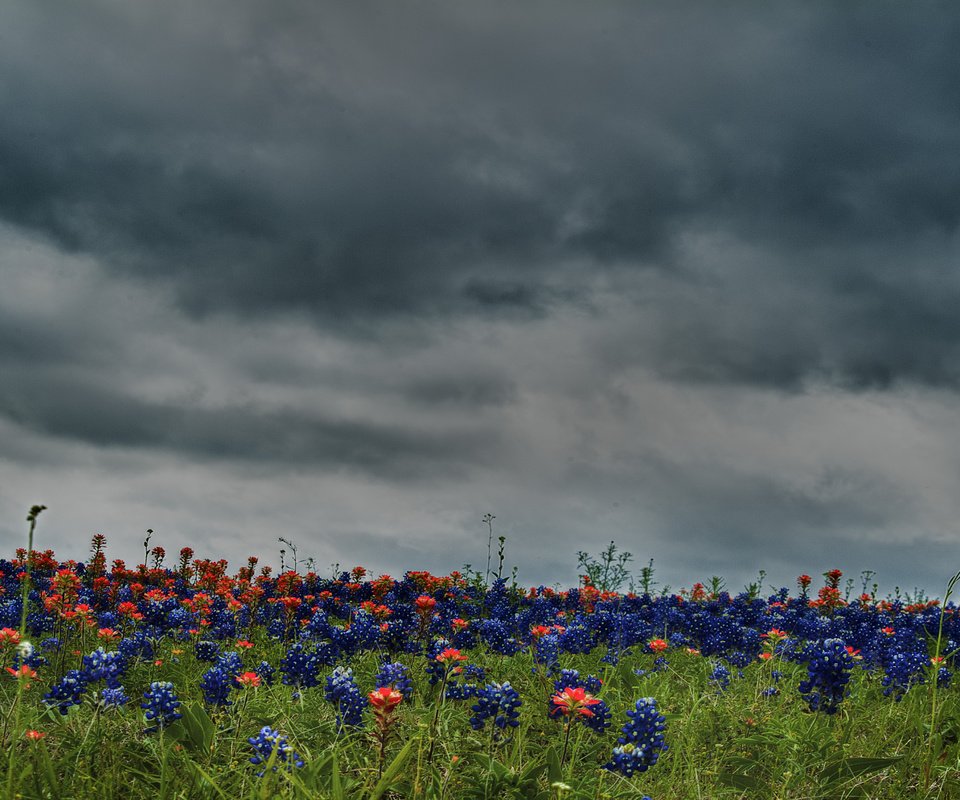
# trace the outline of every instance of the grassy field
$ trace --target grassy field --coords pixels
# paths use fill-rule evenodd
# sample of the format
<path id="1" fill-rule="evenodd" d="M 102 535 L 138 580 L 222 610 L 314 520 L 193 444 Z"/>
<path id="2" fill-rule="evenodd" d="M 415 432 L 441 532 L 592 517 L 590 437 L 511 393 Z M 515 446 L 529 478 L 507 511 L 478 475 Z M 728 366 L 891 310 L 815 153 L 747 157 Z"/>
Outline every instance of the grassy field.
<path id="1" fill-rule="evenodd" d="M 361 568 L 330 577 L 256 569 L 256 560 L 230 574 L 224 561 L 196 560 L 188 550 L 168 569 L 160 547 L 148 554 L 151 566 L 108 565 L 101 536 L 86 563 L 60 562 L 47 550 L 0 561 L 0 642 L 5 798 L 475 798 L 960 798 L 960 705 L 954 676 L 960 624 L 948 591 L 943 601 L 909 602 L 842 590 L 838 572 L 827 573 L 820 588 L 803 575 L 796 588 L 763 595 L 755 588 L 734 596 L 699 585 L 675 594 L 616 593 L 587 582 L 567 591 L 519 586 L 479 575 L 368 577 Z"/>

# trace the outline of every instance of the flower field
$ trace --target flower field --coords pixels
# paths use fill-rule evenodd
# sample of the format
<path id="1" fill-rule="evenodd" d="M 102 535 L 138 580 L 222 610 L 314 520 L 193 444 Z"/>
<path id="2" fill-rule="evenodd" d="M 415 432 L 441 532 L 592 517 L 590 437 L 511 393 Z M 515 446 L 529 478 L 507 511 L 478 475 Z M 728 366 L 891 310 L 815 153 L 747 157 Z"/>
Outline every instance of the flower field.
<path id="1" fill-rule="evenodd" d="M 107 560 L 105 538 L 96 535 L 89 560 L 60 562 L 51 551 L 23 551 L 0 563 L 0 648 L 4 754 L 3 797 L 44 798 L 602 798 L 960 798 L 957 684 L 955 680 L 960 623 L 948 589 L 943 601 L 912 602 L 842 591 L 839 571 L 827 572 L 820 587 L 803 575 L 791 590 L 732 595 L 704 587 L 653 596 L 602 591 L 588 582 L 564 591 L 472 576 L 408 572 L 400 578 L 368 576 L 362 567 L 330 576 L 258 568 L 256 558 L 231 574 L 225 561 L 199 559 L 186 547 L 172 566 L 159 546 L 136 568 Z"/>

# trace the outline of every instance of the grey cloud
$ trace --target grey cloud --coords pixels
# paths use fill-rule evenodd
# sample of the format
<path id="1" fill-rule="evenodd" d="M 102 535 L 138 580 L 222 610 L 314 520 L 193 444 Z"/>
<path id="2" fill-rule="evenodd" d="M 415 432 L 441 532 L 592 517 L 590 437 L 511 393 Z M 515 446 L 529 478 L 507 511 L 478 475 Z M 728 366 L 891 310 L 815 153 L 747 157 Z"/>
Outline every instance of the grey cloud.
<path id="1" fill-rule="evenodd" d="M 368 421 L 357 421 L 294 410 L 239 407 L 210 408 L 151 401 L 76 381 L 36 380 L 29 391 L 22 394 L 6 390 L 0 396 L 0 415 L 33 431 L 104 447 L 162 448 L 195 458 L 252 461 L 295 468 L 310 467 L 336 471 L 341 469 L 393 480 L 421 480 L 468 473 L 473 465 L 487 461 L 495 450 L 495 441 L 488 431 L 474 431 L 463 425 L 447 430 L 432 428 L 418 429 Z"/>
<path id="2" fill-rule="evenodd" d="M 815 547 L 900 561 L 894 531 L 910 529 L 924 544 L 955 508 L 949 486 L 958 466 L 942 450 L 951 414 L 918 412 L 937 397 L 952 412 L 960 379 L 960 274 L 956 269 L 960 231 L 960 15 L 950 3 L 816 5 L 576 3 L 251 3 L 39 3 L 16 0 L 0 8 L 0 425 L 10 432 L 0 457 L 8 484 L 27 494 L 87 460 L 96 479 L 128 486 L 119 504 L 156 513 L 170 498 L 242 473 L 265 505 L 296 506 L 294 495 L 260 481 L 268 473 L 345 482 L 325 498 L 338 536 L 366 530 L 365 516 L 397 503 L 420 525 L 434 513 L 459 535 L 489 510 L 519 535 L 522 563 L 560 570 L 566 550 L 599 549 L 623 531 L 685 565 L 700 557 L 731 571 L 772 537 L 785 570 Z M 169 477 L 162 490 L 131 483 L 126 458 Z M 381 519 L 358 544 L 375 556 L 389 526 Z M 82 502 L 87 487 L 77 478 L 63 501 Z M 852 435 L 851 403 L 871 421 Z M 62 472 L 49 468 L 58 445 L 66 453 Z M 881 396 L 899 413 L 871 415 Z M 176 467 L 194 466 L 189 487 Z"/>

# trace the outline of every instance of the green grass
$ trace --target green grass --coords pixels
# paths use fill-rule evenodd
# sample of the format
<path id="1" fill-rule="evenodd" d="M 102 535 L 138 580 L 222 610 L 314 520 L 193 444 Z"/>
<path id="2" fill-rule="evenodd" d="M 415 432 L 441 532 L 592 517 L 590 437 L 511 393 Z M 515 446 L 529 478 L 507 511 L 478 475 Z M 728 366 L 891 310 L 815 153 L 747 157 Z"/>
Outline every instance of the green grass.
<path id="1" fill-rule="evenodd" d="M 960 707 L 955 690 L 939 692 L 939 727 L 930 737 L 931 684 L 916 686 L 898 703 L 882 694 L 879 675 L 855 669 L 850 694 L 834 717 L 810 712 L 795 688 L 807 673 L 802 665 L 779 663 L 781 695 L 766 699 L 761 693 L 770 683 L 771 661 L 751 664 L 721 693 L 709 682 L 710 661 L 681 650 L 667 652 L 668 669 L 636 677 L 634 668 L 651 669 L 653 655 L 626 656 L 616 668 L 601 663 L 597 655 L 562 656 L 560 665 L 604 677 L 602 697 L 614 712 L 613 723 L 604 736 L 575 725 L 566 764 L 558 764 L 564 726 L 545 715 L 552 684 L 536 672 L 528 652 L 509 657 L 471 650 L 471 662 L 487 668 L 487 681 L 510 680 L 523 699 L 519 725 L 508 742 L 495 742 L 488 730 L 475 732 L 468 723 L 472 701 L 446 701 L 440 712 L 433 760 L 427 759 L 437 688 L 428 686 L 421 657 L 402 657 L 415 679 L 415 698 L 400 705 L 398 734 L 387 749 L 386 781 L 380 778 L 371 727 L 337 737 L 334 710 L 319 687 L 304 691 L 300 700 L 291 700 L 291 688 L 278 684 L 234 693 L 235 704 L 226 710 L 207 712 L 197 682 L 208 665 L 196 663 L 190 646 L 163 641 L 156 655 L 164 664 L 138 663 L 124 681 L 131 698 L 139 697 L 153 679 L 174 682 L 186 715 L 161 733 L 147 734 L 137 700 L 120 711 L 98 712 L 89 699 L 65 716 L 44 709 L 39 699 L 46 686 L 38 679 L 16 707 L 17 682 L 5 681 L 0 694 L 6 713 L 20 716 L 10 731 L 41 730 L 47 736 L 37 743 L 20 739 L 9 748 L 4 798 L 168 799 L 173 798 L 481 798 L 492 797 L 637 798 L 646 793 L 656 800 L 704 798 L 960 798 L 960 751 L 956 742 Z M 668 719 L 667 751 L 650 771 L 627 779 L 603 769 L 628 707 L 640 696 L 653 696 Z M 306 762 L 304 769 L 258 775 L 247 740 L 266 724 L 283 732 Z M 367 652 L 351 661 L 360 687 L 369 692 L 380 658 Z M 286 648 L 261 638 L 244 662 L 279 661 Z"/>

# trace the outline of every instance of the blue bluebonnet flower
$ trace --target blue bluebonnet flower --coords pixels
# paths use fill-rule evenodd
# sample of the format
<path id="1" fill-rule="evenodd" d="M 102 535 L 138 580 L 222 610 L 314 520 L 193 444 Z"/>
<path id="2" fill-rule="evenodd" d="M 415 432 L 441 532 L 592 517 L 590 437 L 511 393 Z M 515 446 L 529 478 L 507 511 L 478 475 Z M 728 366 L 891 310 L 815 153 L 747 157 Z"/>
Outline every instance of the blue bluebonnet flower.
<path id="1" fill-rule="evenodd" d="M 808 665 L 808 678 L 799 684 L 800 693 L 808 703 L 811 711 L 822 711 L 830 716 L 837 712 L 840 702 L 850 693 L 846 687 L 850 677 L 850 671 L 853 666 L 853 658 L 847 649 L 843 639 L 831 638 L 823 641 L 822 646 L 812 653 Z"/>
<path id="2" fill-rule="evenodd" d="M 543 667 L 546 671 L 549 674 L 555 671 L 559 660 L 560 646 L 559 635 L 552 633 L 538 637 L 535 641 L 534 654 L 535 663 Z"/>
<path id="3" fill-rule="evenodd" d="M 609 727 L 612 716 L 612 712 L 604 701 L 598 699 L 598 702 L 589 709 L 593 712 L 592 716 L 581 716 L 580 720 L 584 726 L 588 727 L 596 733 L 601 734 Z"/>
<path id="4" fill-rule="evenodd" d="M 337 723 L 339 732 L 343 732 L 344 726 L 360 726 L 362 722 L 362 713 L 368 705 L 368 700 L 360 691 L 354 679 L 352 669 L 345 667 L 337 667 L 331 675 L 326 679 L 325 698 L 337 707 Z"/>
<path id="5" fill-rule="evenodd" d="M 378 688 L 390 686 L 401 693 L 405 699 L 409 699 L 413 691 L 413 685 L 406 666 L 399 662 L 383 663 L 375 678 L 375 683 Z"/>
<path id="6" fill-rule="evenodd" d="M 101 703 L 104 709 L 119 708 L 123 707 L 129 701 L 129 697 L 127 696 L 124 687 L 120 686 L 115 688 L 104 688 L 101 692 Z"/>
<path id="7" fill-rule="evenodd" d="M 320 665 L 315 653 L 305 651 L 302 644 L 298 642 L 292 645 L 280 662 L 280 670 L 283 674 L 282 682 L 286 685 L 291 685 L 298 689 L 314 687 L 319 684 L 318 672 Z"/>
<path id="8" fill-rule="evenodd" d="M 884 696 L 893 695 L 895 700 L 899 702 L 907 691 L 914 685 L 924 683 L 926 679 L 926 670 L 930 662 L 927 653 L 906 651 L 894 653 L 889 659 L 885 669 L 885 675 L 882 681 Z"/>
<path id="9" fill-rule="evenodd" d="M 949 669 L 945 667 L 939 667 L 937 674 L 937 684 L 938 688 L 949 688 L 953 675 Z"/>
<path id="10" fill-rule="evenodd" d="M 517 727 L 519 723 L 519 707 L 523 704 L 519 695 L 509 682 L 488 684 L 476 692 L 477 703 L 472 706 L 473 714 L 470 719 L 471 726 L 476 730 L 481 729 L 487 720 L 492 718 L 494 726 L 502 730 L 508 727 Z"/>
<path id="11" fill-rule="evenodd" d="M 257 765 L 268 763 L 272 754 L 276 752 L 272 771 L 276 772 L 281 766 L 292 772 L 293 767 L 302 768 L 304 763 L 300 756 L 288 743 L 286 737 L 268 726 L 264 726 L 256 737 L 249 737 L 248 741 L 256 753 L 249 759 L 252 764 Z M 265 769 L 257 773 L 258 777 L 264 775 Z"/>
<path id="12" fill-rule="evenodd" d="M 444 689 L 444 695 L 445 699 L 455 701 L 461 701 L 476 697 L 480 687 L 474 684 L 463 682 L 454 679 L 447 682 Z"/>
<path id="13" fill-rule="evenodd" d="M 205 672 L 200 681 L 200 686 L 204 695 L 204 700 L 208 705 L 225 707 L 233 704 L 229 699 L 230 692 L 236 685 L 234 676 L 220 666 L 214 666 Z"/>
<path id="14" fill-rule="evenodd" d="M 119 652 L 106 653 L 101 647 L 82 659 L 83 667 L 82 672 L 87 683 L 93 683 L 103 679 L 107 686 L 113 688 L 119 685 L 119 680 L 125 672 L 128 665 L 127 659 Z"/>
<path id="15" fill-rule="evenodd" d="M 217 642 L 206 640 L 200 640 L 194 643 L 194 653 L 197 660 L 204 662 L 213 662 L 216 658 L 220 651 L 220 646 Z"/>
<path id="16" fill-rule="evenodd" d="M 730 680 L 730 671 L 720 663 L 716 663 L 713 670 L 709 676 L 709 680 L 716 685 L 718 693 L 724 691 L 728 688 Z"/>
<path id="17" fill-rule="evenodd" d="M 725 655 L 727 662 L 741 670 L 756 660 L 757 656 L 756 653 L 751 653 L 738 650 Z"/>
<path id="18" fill-rule="evenodd" d="M 145 732 L 153 732 L 168 725 L 183 716 L 176 709 L 181 705 L 175 693 L 173 684 L 169 682 L 153 682 L 144 694 L 144 700 L 141 704 L 141 708 L 145 710 L 146 721 L 155 722 L 153 726 L 147 728 Z"/>
<path id="19" fill-rule="evenodd" d="M 244 671 L 241 656 L 235 651 L 228 651 L 218 655 L 215 661 L 215 666 L 220 669 L 228 673 L 229 675 L 234 676 Z"/>
<path id="20" fill-rule="evenodd" d="M 592 694 L 598 693 L 602 687 L 602 682 L 598 677 L 591 675 L 581 678 L 579 671 L 574 669 L 562 669 L 554 682 L 554 688 L 556 692 L 562 692 L 563 689 L 569 687 L 582 687 L 588 692 Z"/>
<path id="21" fill-rule="evenodd" d="M 254 670 L 264 683 L 269 686 L 273 685 L 274 676 L 276 671 L 274 667 L 266 661 L 261 661 L 259 665 Z"/>
<path id="22" fill-rule="evenodd" d="M 618 739 L 618 745 L 613 748 L 612 759 L 604 768 L 618 772 L 630 778 L 635 772 L 643 772 L 656 764 L 660 754 L 668 749 L 663 733 L 666 727 L 664 715 L 659 714 L 655 698 L 646 697 L 636 701 L 635 709 L 625 712 L 631 720 L 622 727 L 622 734 Z"/>
<path id="23" fill-rule="evenodd" d="M 138 629 L 131 634 L 120 641 L 117 647 L 119 652 L 126 658 L 131 661 L 138 659 L 142 659 L 149 660 L 154 658 L 154 651 L 152 642 L 144 630 Z"/>
<path id="24" fill-rule="evenodd" d="M 515 655 L 521 648 L 521 643 L 512 635 L 509 627 L 500 619 L 491 618 L 480 621 L 477 626 L 481 637 L 491 652 L 508 656 Z M 491 609 L 491 617 L 496 609 Z"/>
<path id="25" fill-rule="evenodd" d="M 579 614 L 571 624 L 567 626 L 564 632 L 558 636 L 559 645 L 563 651 L 574 654 L 591 652 L 596 643 L 596 638 L 593 631 Z"/>
<path id="26" fill-rule="evenodd" d="M 70 670 L 64 676 L 59 683 L 53 685 L 50 690 L 43 698 L 45 704 L 51 708 L 56 707 L 61 715 L 66 715 L 72 705 L 80 705 L 87 684 L 84 674 L 78 670 Z"/>

